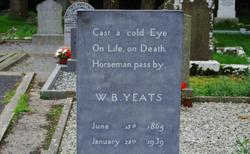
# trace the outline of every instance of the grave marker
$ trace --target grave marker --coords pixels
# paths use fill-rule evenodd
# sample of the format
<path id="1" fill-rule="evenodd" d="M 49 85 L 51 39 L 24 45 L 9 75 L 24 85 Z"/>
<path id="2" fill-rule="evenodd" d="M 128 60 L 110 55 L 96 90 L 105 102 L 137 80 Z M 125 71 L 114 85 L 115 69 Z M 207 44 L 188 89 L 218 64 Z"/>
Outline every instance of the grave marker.
<path id="1" fill-rule="evenodd" d="M 193 60 L 198 60 L 202 61 L 211 60 L 212 58 L 212 52 L 210 48 L 210 37 L 209 35 L 212 29 L 211 23 L 211 17 L 212 9 L 210 8 L 212 4 L 208 4 L 211 2 L 208 3 L 207 0 L 196 0 L 192 1 L 186 0 L 182 2 L 182 5 L 184 12 L 192 17 L 191 28 L 192 33 L 191 34 L 191 52 L 190 59 Z"/>
<path id="2" fill-rule="evenodd" d="M 38 17 L 38 27 L 37 34 L 34 35 L 32 39 L 34 40 L 31 40 L 35 43 L 42 44 L 58 44 L 62 45 L 62 36 L 63 38 L 62 31 L 62 6 L 58 3 L 53 0 L 46 0 L 38 5 L 37 7 Z"/>
<path id="3" fill-rule="evenodd" d="M 218 22 L 228 20 L 237 20 L 235 21 L 239 20 L 236 18 L 235 1 L 235 0 L 218 0 L 218 8 L 216 22 Z"/>
<path id="4" fill-rule="evenodd" d="M 164 153 L 179 154 L 179 133 L 181 93 L 180 92 L 183 37 L 183 13 L 178 11 L 80 11 L 78 15 L 77 42 L 77 80 L 77 143 L 77 152 L 83 154 L 162 154 Z"/>
<path id="5" fill-rule="evenodd" d="M 77 16 L 77 11 L 90 10 L 94 10 L 94 9 L 90 4 L 83 2 L 76 2 L 72 4 L 66 11 L 64 17 L 64 44 L 70 46 L 71 41 L 70 38 L 71 40 L 71 35 L 70 35 L 72 27 L 73 28 L 77 28 L 76 24 Z"/>

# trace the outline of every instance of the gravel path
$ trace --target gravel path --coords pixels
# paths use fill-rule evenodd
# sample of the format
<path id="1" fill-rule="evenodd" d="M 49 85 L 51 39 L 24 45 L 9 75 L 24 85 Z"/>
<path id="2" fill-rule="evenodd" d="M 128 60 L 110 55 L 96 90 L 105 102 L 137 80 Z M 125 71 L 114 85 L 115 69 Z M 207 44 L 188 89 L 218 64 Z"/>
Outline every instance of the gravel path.
<path id="1" fill-rule="evenodd" d="M 46 116 L 52 105 L 56 104 L 60 104 L 66 102 L 63 100 L 41 100 L 39 92 L 41 87 L 40 83 L 46 81 L 51 72 L 55 68 L 56 64 L 55 60 L 52 55 L 31 54 L 29 57 L 9 69 L 9 71 L 25 72 L 29 72 L 31 71 L 36 73 L 35 81 L 32 88 L 29 93 L 29 104 L 31 112 L 23 114 L 16 124 L 15 122 L 13 129 L 10 134 L 8 134 L 4 141 L 5 144 L 0 147 L 0 154 L 37 154 L 41 153 L 41 147 L 45 139 L 45 136 L 47 132 L 46 127 L 48 123 Z"/>
<path id="2" fill-rule="evenodd" d="M 34 72 L 37 74 L 36 76 L 38 80 L 43 82 L 46 81 L 49 76 L 53 70 L 56 66 L 56 59 L 50 54 L 29 54 L 29 56 L 30 57 L 26 58 L 9 69 L 9 71 L 20 72 Z"/>
<path id="3" fill-rule="evenodd" d="M 46 118 L 46 114 L 47 114 L 52 105 L 64 103 L 64 100 L 42 100 L 40 99 L 38 83 L 36 81 L 35 83 L 29 94 L 30 95 L 29 106 L 31 111 L 27 113 L 24 113 L 18 121 L 14 126 L 10 134 L 5 138 L 3 143 L 5 143 L 0 148 L 0 153 L 3 154 L 37 154 L 41 153 L 41 147 L 43 144 L 47 132 L 46 127 L 48 124 L 48 122 Z"/>
<path id="4" fill-rule="evenodd" d="M 243 104 L 221 103 L 195 103 L 192 109 L 182 108 L 181 114 L 180 143 L 180 148 L 181 154 L 228 154 L 235 153 L 236 148 L 235 143 L 237 137 L 250 136 L 250 104 Z M 61 146 L 61 154 L 76 154 L 76 104 L 74 104 L 63 138 Z"/>
<path id="5" fill-rule="evenodd" d="M 29 43 L 20 43 L 14 42 L 16 43 L 5 43 L 0 45 L 0 52 L 19 52 L 36 53 L 42 53 L 42 54 L 46 53 L 50 53 L 54 54 L 59 47 L 60 46 L 50 45 L 40 45 Z"/>

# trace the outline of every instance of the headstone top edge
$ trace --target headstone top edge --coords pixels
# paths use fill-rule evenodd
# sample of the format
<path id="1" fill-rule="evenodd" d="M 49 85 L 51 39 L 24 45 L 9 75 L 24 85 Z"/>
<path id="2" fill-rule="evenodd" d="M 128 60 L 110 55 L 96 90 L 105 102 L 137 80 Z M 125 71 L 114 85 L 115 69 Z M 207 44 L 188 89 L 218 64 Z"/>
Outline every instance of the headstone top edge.
<path id="1" fill-rule="evenodd" d="M 61 4 L 60 4 L 57 2 L 53 0 L 46 0 L 37 5 L 37 8 L 44 6 L 51 6 L 53 4 L 55 6 L 62 8 Z"/>
<path id="2" fill-rule="evenodd" d="M 176 12 L 183 13 L 184 15 L 184 11 L 182 10 L 163 10 L 165 9 L 161 10 L 130 10 L 116 9 L 104 9 L 106 10 L 102 9 L 96 9 L 92 10 L 81 10 L 77 12 L 84 12 L 88 11 L 91 12 L 89 11 L 102 12 Z"/>
<path id="3" fill-rule="evenodd" d="M 77 5 L 81 4 L 79 5 L 85 5 L 86 6 L 86 10 L 95 10 L 95 8 L 88 3 L 84 2 L 76 2 L 72 4 L 66 9 L 65 15 L 64 13 L 64 18 L 66 18 L 69 13 L 70 15 L 70 13 L 72 9 L 72 8 L 76 8 L 80 6 Z"/>

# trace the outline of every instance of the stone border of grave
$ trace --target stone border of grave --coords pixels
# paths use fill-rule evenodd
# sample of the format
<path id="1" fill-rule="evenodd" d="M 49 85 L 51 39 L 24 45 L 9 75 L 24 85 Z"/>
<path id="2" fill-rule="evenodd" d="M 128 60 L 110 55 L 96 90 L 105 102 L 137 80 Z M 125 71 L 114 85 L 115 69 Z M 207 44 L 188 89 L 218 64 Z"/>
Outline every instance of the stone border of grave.
<path id="1" fill-rule="evenodd" d="M 26 53 L 10 53 L 5 56 L 1 58 L 0 59 L 0 71 L 2 71 L 6 70 L 21 60 L 26 57 L 27 57 L 28 54 Z"/>
<path id="2" fill-rule="evenodd" d="M 216 96 L 196 96 L 198 97 L 194 97 L 193 102 L 216 102 L 229 103 L 227 102 L 234 103 L 246 103 L 250 104 L 250 97 L 236 97 L 226 96 L 222 97 Z"/>
<path id="3" fill-rule="evenodd" d="M 31 83 L 35 75 L 35 73 L 33 72 L 28 72 L 30 73 L 26 73 L 16 91 L 16 93 L 12 98 L 10 102 L 5 107 L 0 116 L 0 142 L 1 142 L 9 126 L 14 115 L 14 111 L 17 105 L 21 95 L 25 94 L 28 90 Z M 9 72 L 0 72 L 0 74 L 11 75 L 22 75 L 21 73 Z"/>
<path id="4" fill-rule="evenodd" d="M 66 65 L 57 65 L 46 82 L 42 88 L 40 92 L 40 98 L 43 99 L 62 99 L 70 97 L 74 97 L 76 95 L 76 91 L 74 90 L 52 90 L 53 86 L 58 78 L 60 71 L 65 71 L 70 72 L 74 70 L 76 68 L 70 67 L 69 67 Z"/>
<path id="5" fill-rule="evenodd" d="M 32 40 L 30 39 L 19 39 L 15 40 L 3 40 L 4 43 L 32 43 Z"/>
<path id="6" fill-rule="evenodd" d="M 56 128 L 51 140 L 51 142 L 48 150 L 45 150 L 40 153 L 44 154 L 57 154 L 59 151 L 59 149 L 63 135 L 68 119 L 68 117 L 69 117 L 73 102 L 73 98 L 67 98 L 67 99 L 63 108 L 63 110 L 62 112 Z"/>

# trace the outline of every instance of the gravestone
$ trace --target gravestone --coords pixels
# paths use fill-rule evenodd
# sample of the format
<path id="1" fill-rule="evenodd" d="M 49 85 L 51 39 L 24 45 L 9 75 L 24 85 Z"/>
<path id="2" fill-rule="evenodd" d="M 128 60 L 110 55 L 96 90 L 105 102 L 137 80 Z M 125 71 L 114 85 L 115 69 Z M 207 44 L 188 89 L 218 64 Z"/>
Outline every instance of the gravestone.
<path id="1" fill-rule="evenodd" d="M 77 16 L 77 11 L 90 10 L 94 10 L 94 9 L 90 4 L 83 2 L 76 2 L 72 4 L 66 11 L 64 17 L 64 45 L 70 46 L 71 40 L 71 29 L 73 28 L 77 28 L 76 24 Z"/>
<path id="2" fill-rule="evenodd" d="M 189 15 L 192 17 L 191 28 L 192 33 L 191 34 L 191 52 L 190 59 L 193 60 L 204 61 L 213 59 L 212 58 L 212 50 L 210 47 L 210 42 L 212 38 L 209 36 L 212 29 L 211 23 L 212 19 L 212 9 L 210 5 L 212 5 L 207 2 L 207 0 L 195 0 L 192 2 L 188 0 L 184 0 L 182 4 L 182 7 L 184 11 L 184 13 Z"/>
<path id="3" fill-rule="evenodd" d="M 62 24 L 62 6 L 56 2 L 52 0 L 46 0 L 37 6 L 38 18 L 38 27 L 37 34 L 33 35 L 33 43 L 44 44 L 57 44 L 62 45 L 63 43 Z"/>
<path id="4" fill-rule="evenodd" d="M 238 19 L 236 17 L 235 2 L 235 0 L 218 0 L 218 8 L 216 22 L 218 22 L 228 20 L 233 20 L 237 21 Z"/>
<path id="5" fill-rule="evenodd" d="M 77 40 L 76 42 L 77 38 L 77 29 L 76 28 L 72 28 L 71 31 L 71 47 L 72 55 L 72 59 L 76 59 L 77 52 L 76 54 L 77 51 L 76 48 L 76 44 Z"/>
<path id="6" fill-rule="evenodd" d="M 179 154 L 179 138 L 180 106 L 181 96 L 180 92 L 182 55 L 183 41 L 183 13 L 178 11 L 80 11 L 78 15 L 77 42 L 77 112 L 77 152 L 83 154 L 162 154 L 166 153 Z"/>
<path id="7" fill-rule="evenodd" d="M 77 28 L 72 28 L 71 31 L 71 48 L 72 54 L 71 59 L 68 59 L 68 64 L 67 62 L 68 70 L 69 70 L 73 72 L 76 72 L 76 61 L 77 53 L 76 46 L 77 40 L 76 42 L 77 38 Z"/>
<path id="8" fill-rule="evenodd" d="M 189 84 L 189 77 L 190 71 L 189 67 L 190 59 L 191 41 L 191 18 L 192 20 L 191 16 L 184 14 L 184 29 L 183 46 L 182 63 L 182 82 L 184 82 L 188 84 Z"/>

